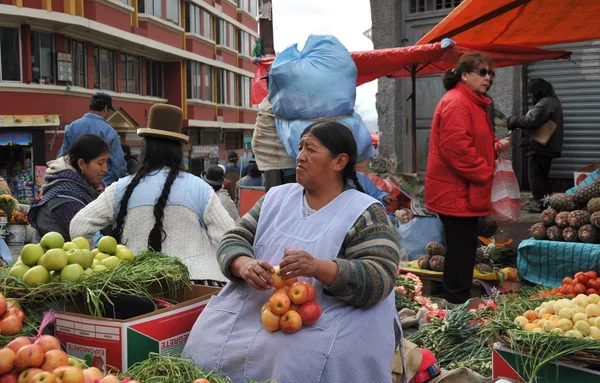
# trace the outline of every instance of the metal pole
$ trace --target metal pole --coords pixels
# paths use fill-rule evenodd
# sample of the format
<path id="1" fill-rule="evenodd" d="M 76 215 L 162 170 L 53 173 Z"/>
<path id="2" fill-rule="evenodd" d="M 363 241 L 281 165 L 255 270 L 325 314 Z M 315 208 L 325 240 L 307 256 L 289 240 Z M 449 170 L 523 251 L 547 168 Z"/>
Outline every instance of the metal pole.
<path id="1" fill-rule="evenodd" d="M 272 0 L 259 0 L 259 36 L 262 42 L 262 56 L 275 56 L 274 42 L 273 29 L 272 6 Z"/>
<path id="2" fill-rule="evenodd" d="M 418 164 L 417 141 L 416 133 L 417 129 L 416 104 L 416 78 L 417 66 L 412 64 L 411 71 L 412 100 L 411 107 L 411 116 L 412 124 L 411 122 L 412 146 L 413 160 L 413 164 L 412 168 L 414 173 L 418 173 Z"/>

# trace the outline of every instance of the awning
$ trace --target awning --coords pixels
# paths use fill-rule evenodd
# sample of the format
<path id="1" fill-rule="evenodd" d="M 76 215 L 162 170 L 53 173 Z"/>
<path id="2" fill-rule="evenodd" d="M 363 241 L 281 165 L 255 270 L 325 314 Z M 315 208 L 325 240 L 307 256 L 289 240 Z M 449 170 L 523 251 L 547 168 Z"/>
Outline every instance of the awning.
<path id="1" fill-rule="evenodd" d="M 588 40 L 600 39 L 600 0 L 495 0 L 491 1 L 473 0 L 464 0 L 450 14 L 418 41 L 417 45 L 440 41 L 444 38 L 451 38 L 456 41 L 463 42 L 477 41 L 481 43 L 516 44 L 531 46 L 542 46 Z"/>

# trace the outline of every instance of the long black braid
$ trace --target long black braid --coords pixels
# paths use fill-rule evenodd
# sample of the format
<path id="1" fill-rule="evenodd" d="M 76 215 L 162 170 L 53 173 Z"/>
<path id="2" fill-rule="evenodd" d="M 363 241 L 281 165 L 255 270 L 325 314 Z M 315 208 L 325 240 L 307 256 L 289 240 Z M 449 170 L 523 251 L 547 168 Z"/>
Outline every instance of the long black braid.
<path id="1" fill-rule="evenodd" d="M 153 210 L 155 220 L 155 224 L 148 237 L 148 248 L 160 252 L 162 248 L 162 243 L 166 237 L 166 233 L 163 227 L 163 222 L 164 212 L 171 189 L 172 186 L 180 171 L 178 167 L 170 168 L 163 190 L 156 203 Z"/>

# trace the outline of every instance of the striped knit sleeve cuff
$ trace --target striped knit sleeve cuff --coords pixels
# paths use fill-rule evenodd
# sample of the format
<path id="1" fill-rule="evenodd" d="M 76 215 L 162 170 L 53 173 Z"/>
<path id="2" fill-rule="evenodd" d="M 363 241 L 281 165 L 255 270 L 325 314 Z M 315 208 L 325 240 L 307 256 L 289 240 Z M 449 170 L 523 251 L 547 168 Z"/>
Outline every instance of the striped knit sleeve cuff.
<path id="1" fill-rule="evenodd" d="M 358 261 L 354 261 L 338 258 L 332 260 L 338 265 L 338 274 L 333 284 L 329 286 L 324 286 L 325 291 L 332 295 L 337 297 L 347 302 L 352 300 L 352 295 L 353 291 L 349 287 L 352 281 L 352 276 L 357 265 L 353 265 L 354 262 L 359 263 Z"/>

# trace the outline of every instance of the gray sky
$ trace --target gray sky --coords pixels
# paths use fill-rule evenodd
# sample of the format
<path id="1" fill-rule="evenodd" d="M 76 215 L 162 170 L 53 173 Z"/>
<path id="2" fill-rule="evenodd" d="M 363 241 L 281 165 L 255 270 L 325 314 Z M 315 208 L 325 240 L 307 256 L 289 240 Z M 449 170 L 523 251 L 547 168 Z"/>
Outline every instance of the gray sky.
<path id="1" fill-rule="evenodd" d="M 336 36 L 349 51 L 373 50 L 373 43 L 362 34 L 371 27 L 370 4 L 369 0 L 272 0 L 273 10 L 275 50 L 280 52 L 292 44 L 298 43 L 300 50 L 310 34 L 324 34 Z M 377 80 L 357 87 L 357 94 L 355 110 L 359 113 L 370 130 L 377 130 L 377 113 L 375 107 L 375 94 L 377 90 Z"/>

